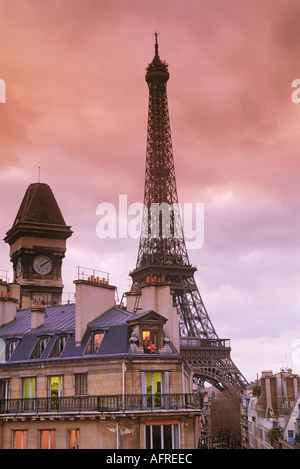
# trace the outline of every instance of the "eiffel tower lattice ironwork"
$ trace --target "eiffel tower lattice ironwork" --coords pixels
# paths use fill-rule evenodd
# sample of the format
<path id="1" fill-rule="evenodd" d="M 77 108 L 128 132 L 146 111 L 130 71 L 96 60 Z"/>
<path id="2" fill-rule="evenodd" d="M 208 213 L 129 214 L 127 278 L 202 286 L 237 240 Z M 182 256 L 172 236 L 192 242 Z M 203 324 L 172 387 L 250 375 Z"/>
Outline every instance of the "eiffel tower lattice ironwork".
<path id="1" fill-rule="evenodd" d="M 169 78 L 168 64 L 160 59 L 158 48 L 157 33 L 155 33 L 155 56 L 146 71 L 146 80 L 149 90 L 148 124 L 147 133 L 146 166 L 144 198 L 144 213 L 136 267 L 130 274 L 132 278 L 132 290 L 136 291 L 149 277 L 159 276 L 171 284 L 174 302 L 177 306 L 179 314 L 180 342 L 180 351 L 189 366 L 193 368 L 195 377 L 203 384 L 205 380 L 222 390 L 234 385 L 245 387 L 247 383 L 243 376 L 231 360 L 229 340 L 219 338 L 206 310 L 194 278 L 196 267 L 190 264 L 181 223 L 181 219 L 177 193 L 171 136 L 167 94 L 167 82 Z M 138 294 L 136 298 L 135 310 L 138 310 Z"/>

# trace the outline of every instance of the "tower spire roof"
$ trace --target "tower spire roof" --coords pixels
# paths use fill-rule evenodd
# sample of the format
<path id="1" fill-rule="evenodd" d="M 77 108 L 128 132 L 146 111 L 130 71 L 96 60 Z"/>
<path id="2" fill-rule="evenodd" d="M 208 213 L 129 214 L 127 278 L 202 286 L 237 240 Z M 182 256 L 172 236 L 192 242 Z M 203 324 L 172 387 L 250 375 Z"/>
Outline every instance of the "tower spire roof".
<path id="1" fill-rule="evenodd" d="M 158 47 L 158 34 L 160 34 L 156 32 L 154 33 L 155 39 L 155 54 L 153 59 L 151 63 L 148 65 L 146 75 L 146 80 L 147 82 L 151 81 L 151 77 L 161 77 L 166 82 L 169 78 L 168 66 L 166 62 L 160 59 Z"/>
<path id="2" fill-rule="evenodd" d="M 29 185 L 22 201 L 11 229 L 6 233 L 5 242 L 13 242 L 18 235 L 22 232 L 33 235 L 36 231 L 55 232 L 59 236 L 67 239 L 72 233 L 70 226 L 67 226 L 64 219 L 51 188 L 48 184 L 38 182 Z"/>

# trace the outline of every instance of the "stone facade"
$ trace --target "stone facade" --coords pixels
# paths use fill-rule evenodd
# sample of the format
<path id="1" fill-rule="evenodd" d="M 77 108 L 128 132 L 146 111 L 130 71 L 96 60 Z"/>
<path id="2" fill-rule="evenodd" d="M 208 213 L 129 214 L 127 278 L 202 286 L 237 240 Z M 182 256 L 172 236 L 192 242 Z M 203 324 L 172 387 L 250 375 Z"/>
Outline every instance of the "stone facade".
<path id="1" fill-rule="evenodd" d="M 0 367 L 0 447 L 4 449 L 25 447 L 30 449 L 47 448 L 65 449 L 75 447 L 90 449 L 142 449 L 147 448 L 172 449 L 196 449 L 201 434 L 200 423 L 202 403 L 199 394 L 193 393 L 192 377 L 189 369 L 166 334 L 166 318 L 152 310 L 137 314 L 131 313 L 114 305 L 108 310 L 105 300 L 101 311 L 101 298 L 99 286 L 80 281 L 80 289 L 88 288 L 88 294 L 81 295 L 80 311 L 82 320 L 78 326 L 76 305 L 59 306 L 55 307 L 16 311 L 13 320 L 0 326 L 0 337 L 6 345 L 7 354 Z M 150 353 L 140 344 L 145 332 L 153 335 L 157 347 L 155 353 Z M 90 341 L 98 335 L 102 340 L 97 350 L 88 349 Z M 98 308 L 94 308 L 92 319 L 89 304 L 94 304 L 93 291 L 98 299 Z M 62 337 L 66 337 L 61 349 L 57 350 L 56 343 Z"/>

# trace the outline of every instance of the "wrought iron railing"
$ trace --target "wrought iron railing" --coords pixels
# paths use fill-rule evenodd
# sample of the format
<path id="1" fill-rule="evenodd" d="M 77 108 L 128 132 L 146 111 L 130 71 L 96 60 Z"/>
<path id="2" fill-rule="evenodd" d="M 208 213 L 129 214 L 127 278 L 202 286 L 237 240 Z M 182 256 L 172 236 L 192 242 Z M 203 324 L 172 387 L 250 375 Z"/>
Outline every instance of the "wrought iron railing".
<path id="1" fill-rule="evenodd" d="M 230 348 L 230 340 L 228 339 L 216 339 L 212 338 L 210 339 L 206 339 L 191 337 L 184 337 L 180 338 L 180 346 L 183 347 L 201 347 L 226 348 Z"/>
<path id="2" fill-rule="evenodd" d="M 0 399 L 0 414 L 38 413 L 58 412 L 71 413 L 92 412 L 117 412 L 155 410 L 159 410 L 202 409 L 202 395 L 194 393 L 193 394 L 158 394 L 95 396 L 72 396 L 36 398 L 10 399 Z"/>

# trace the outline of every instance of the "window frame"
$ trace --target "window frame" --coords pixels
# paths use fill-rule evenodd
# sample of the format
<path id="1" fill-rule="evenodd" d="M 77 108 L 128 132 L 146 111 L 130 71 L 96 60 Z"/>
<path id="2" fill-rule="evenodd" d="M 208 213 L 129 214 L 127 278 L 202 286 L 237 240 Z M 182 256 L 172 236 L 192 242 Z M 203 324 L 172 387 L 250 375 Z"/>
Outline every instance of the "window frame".
<path id="1" fill-rule="evenodd" d="M 20 340 L 21 339 L 15 338 L 9 338 L 6 343 L 6 359 L 8 362 L 11 358 Z"/>
<path id="2" fill-rule="evenodd" d="M 86 396 L 87 394 L 87 374 L 86 372 L 84 373 L 76 373 L 74 374 L 75 378 L 74 387 L 74 392 L 75 396 Z M 78 385 L 78 381 L 79 379 L 79 383 Z"/>
<path id="3" fill-rule="evenodd" d="M 39 448 L 42 449 L 55 449 L 55 428 L 39 428 Z M 43 447 L 44 441 L 43 442 L 44 433 L 45 435 L 47 431 L 49 433 L 48 438 L 47 447 Z"/>
<path id="4" fill-rule="evenodd" d="M 78 428 L 69 428 L 71 429 L 67 429 L 67 449 L 80 449 L 80 429 Z M 72 435 L 71 437 L 72 432 L 75 432 L 75 437 L 74 435 L 75 441 L 75 448 L 71 447 L 72 439 Z"/>
<path id="5" fill-rule="evenodd" d="M 148 328 L 143 327 L 142 330 L 142 334 L 143 348 L 145 353 L 158 353 L 158 347 L 159 331 L 158 329 Z M 154 348 L 151 348 L 151 344 L 154 345 Z M 146 338 L 146 333 L 148 337 L 149 336 L 150 337 Z"/>
<path id="6" fill-rule="evenodd" d="M 62 398 L 64 394 L 64 375 L 60 374 L 56 374 L 58 375 L 52 375 L 48 377 L 48 397 L 50 400 L 50 404 L 51 410 L 55 410 L 59 408 L 60 397 L 61 398 Z M 53 393 L 52 387 L 51 380 L 57 378 L 58 378 L 58 395 L 56 396 L 51 394 Z"/>
<path id="7" fill-rule="evenodd" d="M 0 394 L 0 399 L 4 399 L 5 400 L 9 399 L 10 393 L 10 379 L 12 378 L 2 378 L 1 376 L 0 381 L 0 386 L 2 382 L 2 387 L 4 396 L 2 398 Z"/>
<path id="8" fill-rule="evenodd" d="M 12 428 L 11 431 L 11 448 L 14 449 L 27 449 L 28 447 L 28 429 L 26 428 Z M 16 447 L 17 441 L 17 433 L 18 433 L 21 432 L 21 446 L 20 448 Z M 24 438 L 25 436 L 25 440 Z"/>
<path id="9" fill-rule="evenodd" d="M 99 350 L 103 341 L 105 335 L 105 331 L 104 331 L 100 329 L 98 330 L 96 330 L 92 331 L 88 340 L 87 345 L 84 351 L 84 355 L 87 355 L 96 354 Z M 98 346 L 95 345 L 95 339 L 99 334 L 99 337 L 100 341 Z"/>
<path id="10" fill-rule="evenodd" d="M 44 335 L 39 337 L 38 337 L 37 341 L 32 352 L 30 357 L 33 359 L 36 359 L 41 358 L 41 357 L 45 351 L 50 339 L 50 336 L 48 335 Z"/>
<path id="11" fill-rule="evenodd" d="M 61 334 L 57 336 L 52 347 L 49 357 L 52 358 L 56 357 L 60 357 L 63 352 L 65 348 L 69 338 L 69 334 Z"/>
<path id="12" fill-rule="evenodd" d="M 144 443 L 145 449 L 157 449 L 161 450 L 168 449 L 181 449 L 180 428 L 180 420 L 166 420 L 164 421 L 146 421 L 144 427 Z M 153 439 L 153 427 L 160 427 L 160 448 L 153 447 L 154 440 Z M 165 448 L 165 431 L 167 426 L 171 426 L 171 439 L 172 443 L 171 448 Z M 147 446 L 149 441 L 149 447 Z"/>
<path id="13" fill-rule="evenodd" d="M 164 399 L 170 394 L 170 372 L 165 370 L 148 370 L 141 372 L 141 380 L 142 400 L 144 408 L 163 408 L 168 401 L 168 399 Z M 155 391 L 155 382 L 159 383 L 155 379 L 155 374 L 161 374 L 161 391 Z M 151 375 L 151 392 L 148 392 L 147 385 L 149 375 Z"/>
<path id="14" fill-rule="evenodd" d="M 37 380 L 36 376 L 23 376 L 22 378 L 21 389 L 21 393 L 22 399 L 21 401 L 22 409 L 28 411 L 34 411 L 36 407 L 36 392 Z M 29 389 L 26 384 L 26 383 L 27 379 L 29 382 Z M 29 390 L 29 396 L 25 395 L 27 390 Z"/>

